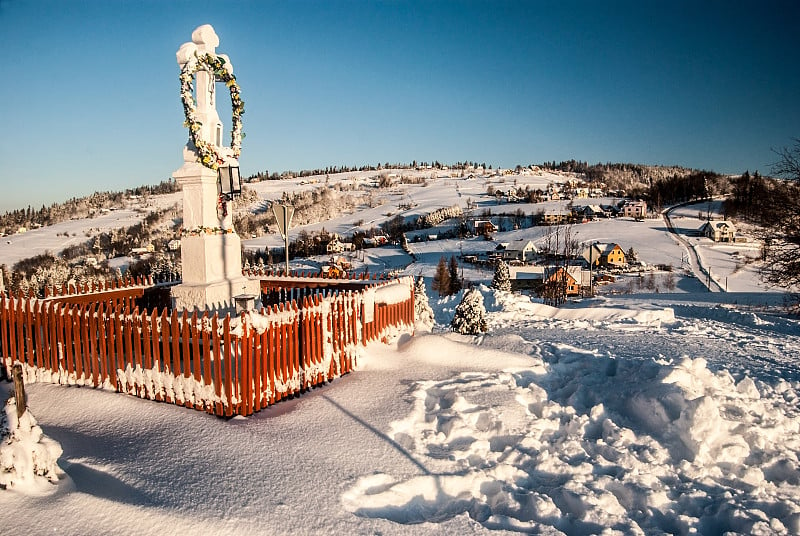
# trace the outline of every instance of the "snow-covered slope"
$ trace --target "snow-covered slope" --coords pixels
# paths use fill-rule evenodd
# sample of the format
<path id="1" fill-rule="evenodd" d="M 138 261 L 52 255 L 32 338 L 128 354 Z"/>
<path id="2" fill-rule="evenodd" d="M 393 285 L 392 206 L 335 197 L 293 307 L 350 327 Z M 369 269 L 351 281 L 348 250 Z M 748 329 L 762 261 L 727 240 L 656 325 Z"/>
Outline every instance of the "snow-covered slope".
<path id="1" fill-rule="evenodd" d="M 524 532 L 587 534 L 609 529 L 622 533 L 705 533 L 792 534 L 800 530 L 800 422 L 797 363 L 800 352 L 800 326 L 797 321 L 708 304 L 655 296 L 586 300 L 567 309 L 550 309 L 519 295 L 495 295 L 485 287 L 490 332 L 480 337 L 459 336 L 440 326 L 431 334 L 399 335 L 392 346 L 370 345 L 356 373 L 246 419 L 222 420 L 197 412 L 102 391 L 35 384 L 29 387 L 30 403 L 44 432 L 64 447 L 60 464 L 66 475 L 46 496 L 33 497 L 12 491 L 0 492 L 0 508 L 30 513 L 3 521 L 9 533 L 106 533 L 298 534 L 337 533 L 418 534 Z M 438 316 L 454 303 L 431 299 Z"/>

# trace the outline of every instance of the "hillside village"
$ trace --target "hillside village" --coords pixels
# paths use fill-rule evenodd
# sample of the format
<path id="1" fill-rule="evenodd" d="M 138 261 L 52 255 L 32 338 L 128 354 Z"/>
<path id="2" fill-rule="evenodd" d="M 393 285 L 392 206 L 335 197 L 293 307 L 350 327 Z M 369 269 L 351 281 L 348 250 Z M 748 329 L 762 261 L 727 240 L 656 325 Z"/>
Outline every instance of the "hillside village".
<path id="1" fill-rule="evenodd" d="M 588 295 L 623 271 L 657 270 L 668 272 L 682 268 L 639 257 L 631 246 L 612 239 L 592 245 L 567 243 L 570 227 L 603 220 L 645 221 L 662 215 L 644 200 L 627 198 L 621 189 L 610 191 L 604 182 L 587 182 L 586 175 L 531 165 L 510 170 L 491 170 L 480 165 L 462 164 L 452 167 L 440 164 L 377 170 L 347 171 L 325 175 L 284 174 L 267 181 L 259 173 L 249 178 L 242 197 L 233 206 L 237 230 L 243 238 L 246 269 L 277 270 L 284 255 L 270 207 L 272 203 L 289 202 L 296 206 L 295 228 L 290 241 L 290 256 L 297 266 L 335 276 L 371 270 L 366 253 L 372 248 L 401 246 L 409 256 L 406 265 L 414 263 L 414 245 L 445 240 L 472 241 L 468 252 L 459 250 L 458 264 L 491 267 L 500 259 L 510 265 L 514 288 L 539 293 L 547 281 L 561 280 L 567 297 Z M 125 195 L 97 194 L 87 201 L 73 199 L 71 208 L 22 212 L 31 219 L 20 221 L 20 212 L 5 216 L 23 224 L 5 238 L 6 246 L 33 234 L 46 235 L 51 230 L 62 237 L 63 249 L 27 250 L 33 260 L 22 258 L 2 269 L 4 285 L 11 290 L 42 294 L 45 287 L 78 284 L 109 277 L 148 276 L 161 280 L 180 279 L 180 236 L 179 199 L 173 185 L 165 184 L 152 189 L 137 189 Z M 76 221 L 81 206 L 87 221 L 109 220 L 117 214 L 125 214 L 132 223 L 126 227 L 108 228 L 98 225 L 83 230 L 83 236 L 59 230 L 66 222 L 42 226 L 36 214 L 73 214 L 69 221 Z M 716 213 L 697 223 L 695 234 L 717 242 L 736 242 L 736 226 Z M 506 240 L 505 235 L 533 228 L 550 229 L 538 245 L 528 239 Z M 347 213 L 358 213 L 362 217 L 354 223 L 345 222 Z M 641 191 L 641 183 L 628 182 L 628 189 Z M 675 284 L 671 276 L 666 283 L 667 290 Z M 486 241 L 481 247 L 474 238 Z"/>
<path id="2" fill-rule="evenodd" d="M 271 204 L 288 201 L 295 206 L 297 226 L 291 236 L 290 256 L 298 266 L 332 275 L 371 270 L 365 252 L 372 248 L 402 246 L 409 254 L 407 265 L 414 261 L 413 247 L 421 242 L 483 239 L 485 246 L 472 241 L 469 251 L 459 250 L 458 263 L 492 267 L 499 259 L 511 264 L 515 288 L 534 291 L 555 277 L 565 280 L 567 296 L 587 295 L 595 285 L 613 281 L 613 272 L 646 269 L 649 260 L 638 258 L 631 246 L 608 240 L 605 246 L 568 244 L 559 235 L 560 229 L 602 220 L 642 221 L 662 217 L 646 200 L 627 198 L 621 189 L 610 191 L 604 182 L 588 182 L 582 174 L 532 166 L 492 170 L 479 165 L 462 164 L 452 167 L 441 165 L 376 170 L 348 171 L 324 175 L 284 174 L 276 180 L 265 180 L 257 174 L 249 178 L 242 197 L 234 203 L 235 225 L 243 239 L 246 266 L 263 270 L 277 269 L 284 255 L 282 243 L 276 236 Z M 173 185 L 163 184 L 157 188 L 132 190 L 125 195 L 97 194 L 86 200 L 74 200 L 64 207 L 6 214 L 6 220 L 22 223 L 17 231 L 5 237 L 6 247 L 33 235 L 57 234 L 64 248 L 26 249 L 33 261 L 23 258 L 3 267 L 4 285 L 12 291 L 43 293 L 45 287 L 78 284 L 109 277 L 149 276 L 166 281 L 180 278 L 180 237 L 179 199 Z M 734 223 L 709 219 L 697 224 L 697 232 L 715 241 L 734 241 Z M 68 221 L 76 222 L 82 209 L 87 222 L 98 222 L 79 233 L 59 230 L 68 223 L 64 222 L 41 226 L 41 214 L 73 214 Z M 535 245 L 531 240 L 507 240 L 504 235 L 533 228 L 552 229 L 550 237 Z M 114 216 L 125 215 L 132 224 L 110 229 L 99 222 L 122 221 Z M 354 223 L 344 221 L 350 212 L 361 215 Z M 630 182 L 627 189 L 640 190 L 640 184 Z M 679 266 L 661 265 L 662 270 L 671 271 Z"/>

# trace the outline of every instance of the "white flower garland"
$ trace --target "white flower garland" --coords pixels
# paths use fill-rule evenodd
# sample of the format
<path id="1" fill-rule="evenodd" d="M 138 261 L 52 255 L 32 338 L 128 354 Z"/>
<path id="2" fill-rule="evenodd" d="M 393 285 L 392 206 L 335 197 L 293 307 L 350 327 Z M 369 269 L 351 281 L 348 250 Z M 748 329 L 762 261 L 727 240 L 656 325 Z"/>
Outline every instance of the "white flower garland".
<path id="1" fill-rule="evenodd" d="M 181 88 L 181 97 L 184 109 L 185 119 L 184 125 L 189 129 L 190 139 L 196 148 L 199 162 L 210 169 L 217 170 L 224 160 L 217 150 L 215 145 L 199 137 L 202 124 L 196 119 L 196 105 L 193 94 L 192 82 L 198 69 L 208 71 L 215 80 L 223 81 L 229 89 L 231 98 L 232 112 L 231 148 L 234 158 L 238 158 L 241 151 L 241 144 L 243 137 L 241 116 L 244 112 L 244 104 L 240 95 L 240 89 L 232 72 L 227 68 L 225 59 L 208 53 L 200 56 L 194 55 L 183 67 L 180 74 Z"/>
<path id="2" fill-rule="evenodd" d="M 218 227 L 211 227 L 200 226 L 196 227 L 187 229 L 183 228 L 180 229 L 180 237 L 190 236 L 215 235 L 231 234 L 235 231 L 232 229 L 225 229 Z"/>

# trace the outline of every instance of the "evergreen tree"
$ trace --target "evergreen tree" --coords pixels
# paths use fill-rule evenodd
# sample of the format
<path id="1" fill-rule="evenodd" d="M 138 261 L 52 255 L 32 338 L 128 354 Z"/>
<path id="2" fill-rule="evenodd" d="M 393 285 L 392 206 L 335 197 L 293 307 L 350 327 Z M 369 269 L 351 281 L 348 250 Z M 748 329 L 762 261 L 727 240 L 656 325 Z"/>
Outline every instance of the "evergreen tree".
<path id="1" fill-rule="evenodd" d="M 450 288 L 451 284 L 450 277 L 447 266 L 447 262 L 444 256 L 442 256 L 438 264 L 433 280 L 432 289 L 438 292 L 439 296 L 445 296 L 450 294 Z"/>
<path id="2" fill-rule="evenodd" d="M 484 305 L 483 296 L 477 288 L 470 288 L 464 295 L 461 301 L 455 310 L 455 314 L 451 324 L 453 331 L 463 334 L 476 335 L 487 331 L 486 311 Z"/>
<path id="3" fill-rule="evenodd" d="M 462 282 L 459 277 L 458 270 L 458 264 L 455 257 L 451 256 L 450 259 L 448 270 L 450 281 L 448 295 L 454 294 L 458 292 L 462 289 Z"/>
<path id="4" fill-rule="evenodd" d="M 495 289 L 503 291 L 510 291 L 511 287 L 510 272 L 508 264 L 501 260 L 497 264 L 491 286 Z"/>
<path id="5" fill-rule="evenodd" d="M 434 318 L 433 311 L 429 304 L 424 279 L 421 275 L 417 280 L 415 286 L 414 303 L 415 317 L 417 324 L 427 327 L 431 327 L 434 323 Z"/>

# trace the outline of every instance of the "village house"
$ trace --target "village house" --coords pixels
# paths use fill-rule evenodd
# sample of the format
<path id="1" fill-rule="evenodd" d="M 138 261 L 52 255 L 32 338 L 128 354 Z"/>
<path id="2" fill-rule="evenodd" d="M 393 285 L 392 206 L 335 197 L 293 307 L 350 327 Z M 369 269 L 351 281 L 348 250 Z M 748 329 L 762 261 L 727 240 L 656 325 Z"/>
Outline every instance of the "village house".
<path id="1" fill-rule="evenodd" d="M 512 290 L 532 290 L 539 293 L 546 282 L 558 282 L 563 277 L 566 284 L 566 296 L 579 296 L 583 287 L 589 287 L 589 270 L 582 270 L 580 266 L 555 267 L 551 266 L 510 266 L 509 271 Z"/>
<path id="2" fill-rule="evenodd" d="M 326 252 L 330 254 L 333 253 L 341 253 L 345 251 L 354 251 L 355 247 L 353 243 L 340 241 L 338 235 L 334 235 L 332 239 L 328 243 L 326 246 Z"/>
<path id="3" fill-rule="evenodd" d="M 587 187 L 577 187 L 579 188 L 575 188 L 574 193 L 575 198 L 584 199 L 589 197 L 589 188 Z"/>
<path id="4" fill-rule="evenodd" d="M 588 205 L 586 206 L 577 206 L 573 207 L 573 214 L 578 221 L 590 221 L 606 217 L 605 211 L 598 205 Z"/>
<path id="5" fill-rule="evenodd" d="M 736 228 L 732 223 L 726 220 L 721 220 L 719 221 L 709 221 L 705 223 L 700 227 L 699 232 L 700 234 L 709 238 L 715 242 L 734 242 L 736 239 Z"/>
<path id="6" fill-rule="evenodd" d="M 586 262 L 596 267 L 600 266 L 613 267 L 621 267 L 626 265 L 627 261 L 625 253 L 619 245 L 614 243 L 595 243 L 584 249 L 582 256 Z"/>
<path id="7" fill-rule="evenodd" d="M 169 251 L 177 251 L 180 249 L 181 245 L 181 241 L 177 239 L 172 239 L 167 243 L 167 247 Z"/>
<path id="8" fill-rule="evenodd" d="M 601 209 L 604 213 L 606 218 L 614 218 L 618 216 L 619 212 L 619 208 L 613 205 L 602 204 L 599 205 Z"/>
<path id="9" fill-rule="evenodd" d="M 512 290 L 538 290 L 543 284 L 545 270 L 545 266 L 509 266 L 509 273 Z"/>
<path id="10" fill-rule="evenodd" d="M 581 271 L 580 267 L 549 267 L 545 273 L 546 275 L 544 281 L 549 283 L 562 282 L 565 284 L 565 294 L 568 296 L 579 296 L 581 289 Z"/>
<path id="11" fill-rule="evenodd" d="M 155 251 L 154 245 L 152 243 L 148 243 L 145 247 L 141 247 L 133 248 L 129 251 L 131 256 L 142 256 L 151 253 Z"/>
<path id="12" fill-rule="evenodd" d="M 551 225 L 567 223 L 571 220 L 571 213 L 564 211 L 548 211 L 543 214 L 543 223 L 546 225 Z"/>
<path id="13" fill-rule="evenodd" d="M 647 207 L 646 202 L 642 201 L 626 201 L 622 207 L 622 213 L 623 217 L 635 218 L 636 219 L 641 219 L 645 217 L 647 213 Z"/>
<path id="14" fill-rule="evenodd" d="M 534 256 L 540 252 L 538 250 L 531 240 L 516 240 L 512 242 L 500 244 L 497 248 L 503 260 L 516 260 L 524 263 L 533 260 Z"/>
<path id="15" fill-rule="evenodd" d="M 366 237 L 362 240 L 365 247 L 379 247 L 388 244 L 388 238 L 384 235 L 377 235 L 373 237 Z"/>
<path id="16" fill-rule="evenodd" d="M 603 190 L 599 188 L 594 188 L 590 190 L 589 196 L 593 198 L 599 198 L 604 196 L 605 194 Z"/>
<path id="17" fill-rule="evenodd" d="M 490 233 L 494 233 L 498 231 L 497 227 L 489 220 L 475 220 L 474 223 L 474 233 L 480 235 Z"/>

